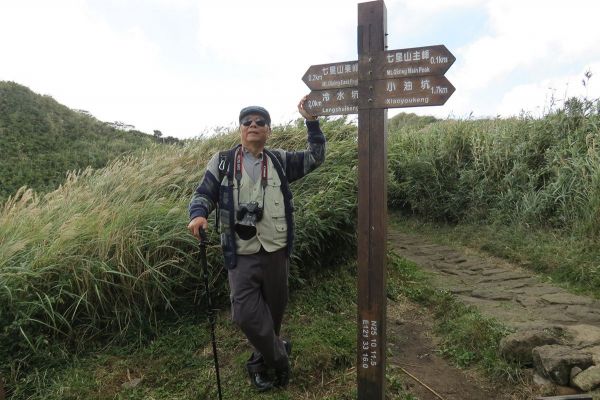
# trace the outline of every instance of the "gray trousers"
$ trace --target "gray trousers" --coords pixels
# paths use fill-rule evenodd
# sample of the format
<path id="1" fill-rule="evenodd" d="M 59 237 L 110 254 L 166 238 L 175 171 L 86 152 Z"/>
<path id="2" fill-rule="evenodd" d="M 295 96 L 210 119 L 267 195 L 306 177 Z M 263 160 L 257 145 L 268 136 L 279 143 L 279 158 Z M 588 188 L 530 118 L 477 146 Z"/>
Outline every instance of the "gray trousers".
<path id="1" fill-rule="evenodd" d="M 287 354 L 282 340 L 279 336 L 284 313 L 288 300 L 288 261 L 285 248 L 271 253 L 266 252 L 262 247 L 258 253 L 249 255 L 237 255 L 237 263 L 236 267 L 228 271 L 231 301 L 232 319 L 241 329 L 255 350 L 247 363 L 248 370 L 254 372 L 264 371 L 268 368 L 285 368 L 289 363 Z"/>

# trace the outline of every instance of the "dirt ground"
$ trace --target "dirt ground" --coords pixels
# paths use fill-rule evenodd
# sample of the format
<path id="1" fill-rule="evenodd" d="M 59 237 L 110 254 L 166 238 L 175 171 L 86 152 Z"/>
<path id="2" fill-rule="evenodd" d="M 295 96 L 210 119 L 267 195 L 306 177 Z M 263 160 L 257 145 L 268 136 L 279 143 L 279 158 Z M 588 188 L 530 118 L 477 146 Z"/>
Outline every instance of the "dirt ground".
<path id="1" fill-rule="evenodd" d="M 495 318 L 502 323 L 515 329 L 540 328 L 559 328 L 571 336 L 579 344 L 597 341 L 600 337 L 600 303 L 587 297 L 571 294 L 560 288 L 544 282 L 532 273 L 498 258 L 476 253 L 468 249 L 452 248 L 431 243 L 424 238 L 390 230 L 388 248 L 393 249 L 400 255 L 416 263 L 430 273 L 434 286 L 449 290 L 462 302 L 477 307 L 482 314 Z M 406 378 L 402 380 L 405 389 L 421 400 L 482 399 L 535 399 L 539 391 L 536 386 L 526 383 L 517 387 L 492 387 L 483 376 L 475 371 L 464 371 L 451 365 L 436 353 L 437 343 L 432 331 L 432 318 L 426 310 L 414 304 L 388 301 L 388 364 L 391 369 L 399 370 Z M 599 335 L 588 335 L 597 331 Z"/>
<path id="2" fill-rule="evenodd" d="M 473 371 L 467 371 L 459 369 L 451 365 L 437 353 L 437 342 L 432 333 L 433 320 L 427 311 L 413 304 L 402 302 L 388 301 L 388 367 L 403 376 L 402 383 L 403 389 L 412 394 L 420 400 L 427 400 L 501 399 L 511 399 L 508 395 L 497 396 L 495 390 Z"/>

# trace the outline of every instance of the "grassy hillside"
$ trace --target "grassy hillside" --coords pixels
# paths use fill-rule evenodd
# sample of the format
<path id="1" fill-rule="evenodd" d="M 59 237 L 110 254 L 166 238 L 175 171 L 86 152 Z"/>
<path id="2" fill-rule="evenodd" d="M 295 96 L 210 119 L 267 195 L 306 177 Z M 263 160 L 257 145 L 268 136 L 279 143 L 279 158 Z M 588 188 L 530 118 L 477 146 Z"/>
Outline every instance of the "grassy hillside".
<path id="1" fill-rule="evenodd" d="M 65 180 L 67 171 L 83 169 L 89 166 L 96 168 L 103 167 L 110 160 L 125 153 L 148 146 L 153 142 L 153 137 L 138 131 L 122 131 L 98 120 L 86 113 L 74 111 L 60 104 L 50 97 L 36 94 L 27 88 L 16 83 L 0 81 L 0 160 L 0 203 L 22 186 L 28 186 L 39 192 L 45 192 L 54 189 Z"/>

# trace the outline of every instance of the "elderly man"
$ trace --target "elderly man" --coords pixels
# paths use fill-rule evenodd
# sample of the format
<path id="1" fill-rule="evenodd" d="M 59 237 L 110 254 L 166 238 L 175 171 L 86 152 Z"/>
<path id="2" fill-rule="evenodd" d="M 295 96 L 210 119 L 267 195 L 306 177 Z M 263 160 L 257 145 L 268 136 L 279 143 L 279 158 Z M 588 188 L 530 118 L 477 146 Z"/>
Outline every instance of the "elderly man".
<path id="1" fill-rule="evenodd" d="M 305 110 L 305 96 L 298 105 L 299 112 L 306 119 L 308 147 L 303 151 L 287 151 L 279 149 L 267 149 L 265 145 L 271 133 L 271 119 L 267 110 L 258 106 L 250 106 L 242 109 L 239 116 L 241 144 L 232 149 L 216 153 L 209 162 L 204 176 L 193 196 L 189 206 L 190 222 L 187 228 L 199 239 L 199 229 L 208 229 L 207 216 L 218 206 L 218 216 L 221 222 L 221 242 L 229 279 L 232 316 L 233 321 L 240 327 L 254 349 L 246 365 L 252 384 L 260 391 L 287 386 L 290 373 L 289 358 L 291 343 L 280 338 L 281 325 L 288 298 L 288 264 L 293 246 L 294 235 L 292 194 L 288 184 L 302 177 L 313 170 L 323 162 L 325 157 L 325 138 L 320 129 L 318 120 Z"/>

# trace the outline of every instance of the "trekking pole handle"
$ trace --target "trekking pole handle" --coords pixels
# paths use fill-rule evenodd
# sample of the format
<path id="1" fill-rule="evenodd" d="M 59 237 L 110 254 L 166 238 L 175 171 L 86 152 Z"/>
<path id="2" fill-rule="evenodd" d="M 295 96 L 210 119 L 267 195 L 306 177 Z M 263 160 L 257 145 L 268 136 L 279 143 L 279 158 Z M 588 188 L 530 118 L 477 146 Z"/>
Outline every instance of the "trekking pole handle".
<path id="1" fill-rule="evenodd" d="M 199 232 L 200 240 L 202 244 L 206 244 L 208 240 L 206 232 L 201 226 L 199 229 Z"/>

